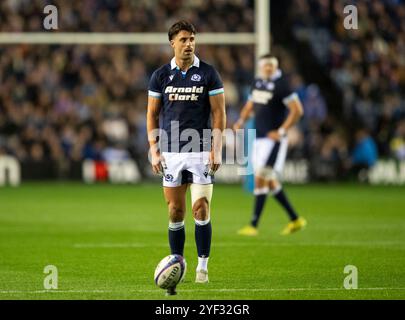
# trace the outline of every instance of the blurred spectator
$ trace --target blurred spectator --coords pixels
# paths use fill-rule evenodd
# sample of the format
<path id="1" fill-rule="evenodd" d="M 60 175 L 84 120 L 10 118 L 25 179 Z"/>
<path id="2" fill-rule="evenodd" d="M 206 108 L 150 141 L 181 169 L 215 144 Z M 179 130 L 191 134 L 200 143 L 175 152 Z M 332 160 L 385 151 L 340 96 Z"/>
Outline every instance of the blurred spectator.
<path id="1" fill-rule="evenodd" d="M 357 176 L 361 175 L 361 179 L 366 177 L 365 173 L 376 163 L 378 158 L 377 147 L 373 139 L 369 134 L 367 128 L 361 128 L 356 130 L 355 137 L 355 145 L 352 152 L 350 164 L 351 168 L 350 169 L 351 173 Z"/>
<path id="2" fill-rule="evenodd" d="M 118 145 L 114 146 L 110 146 L 102 150 L 102 159 L 108 162 L 121 161 L 127 160 L 131 158 L 127 150 L 121 145 Z"/>
<path id="3" fill-rule="evenodd" d="M 310 84 L 306 89 L 305 96 L 303 102 L 305 118 L 310 120 L 314 122 L 319 125 L 325 120 L 327 114 L 327 110 L 326 103 L 323 97 L 320 92 L 319 87 L 315 84 Z"/>
<path id="4" fill-rule="evenodd" d="M 405 120 L 403 120 L 398 123 L 394 135 L 390 143 L 390 148 L 393 155 L 396 159 L 401 160 L 405 160 Z"/>
<path id="5" fill-rule="evenodd" d="M 348 147 L 343 135 L 337 131 L 327 134 L 325 134 L 323 138 L 320 142 L 320 149 L 319 153 L 315 153 L 312 157 L 311 166 L 312 176 L 317 179 L 325 180 L 338 179 L 342 179 L 343 175 L 345 172 L 344 163 L 348 157 Z"/>

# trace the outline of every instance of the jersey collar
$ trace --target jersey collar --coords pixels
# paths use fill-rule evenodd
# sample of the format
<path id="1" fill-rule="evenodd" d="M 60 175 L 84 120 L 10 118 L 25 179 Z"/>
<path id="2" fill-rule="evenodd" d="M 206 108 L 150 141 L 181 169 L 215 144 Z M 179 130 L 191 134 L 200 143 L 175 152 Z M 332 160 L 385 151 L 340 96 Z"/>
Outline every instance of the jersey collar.
<path id="1" fill-rule="evenodd" d="M 200 60 L 195 54 L 194 56 L 194 60 L 192 66 L 190 68 L 194 66 L 198 68 L 199 68 L 200 64 Z M 174 56 L 171 60 L 171 68 L 172 70 L 178 67 L 176 64 Z"/>

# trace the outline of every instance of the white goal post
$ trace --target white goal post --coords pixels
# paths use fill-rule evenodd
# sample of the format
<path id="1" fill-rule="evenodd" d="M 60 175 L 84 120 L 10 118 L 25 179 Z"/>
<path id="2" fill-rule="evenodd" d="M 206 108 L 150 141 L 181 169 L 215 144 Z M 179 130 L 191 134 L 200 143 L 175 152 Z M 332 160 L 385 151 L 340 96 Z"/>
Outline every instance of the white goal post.
<path id="1" fill-rule="evenodd" d="M 167 33 L 89 33 L 75 32 L 69 33 L 57 32 L 27 32 L 25 33 L 0 33 L 0 43 L 5 44 L 19 44 L 23 43 L 28 44 L 109 44 L 135 44 L 140 45 L 148 44 L 152 45 L 163 44 L 168 44 Z M 198 44 L 231 44 L 238 45 L 255 44 L 256 40 L 254 33 L 200 33 L 198 36 Z"/>

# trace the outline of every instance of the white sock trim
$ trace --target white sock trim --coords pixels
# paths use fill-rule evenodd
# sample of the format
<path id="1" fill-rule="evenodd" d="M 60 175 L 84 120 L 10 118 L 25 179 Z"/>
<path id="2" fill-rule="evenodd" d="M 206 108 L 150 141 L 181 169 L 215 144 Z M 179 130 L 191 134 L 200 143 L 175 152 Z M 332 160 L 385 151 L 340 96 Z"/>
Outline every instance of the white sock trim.
<path id="1" fill-rule="evenodd" d="M 200 220 L 194 219 L 196 225 L 202 226 L 206 225 L 210 222 L 210 218 L 209 216 L 207 220 Z"/>
<path id="2" fill-rule="evenodd" d="M 254 191 L 254 195 L 262 195 L 267 194 L 269 193 L 269 189 L 268 187 L 264 187 L 262 188 L 255 188 Z"/>
<path id="3" fill-rule="evenodd" d="M 169 229 L 173 231 L 176 231 L 181 229 L 184 228 L 184 221 L 180 221 L 182 222 L 169 222 Z"/>

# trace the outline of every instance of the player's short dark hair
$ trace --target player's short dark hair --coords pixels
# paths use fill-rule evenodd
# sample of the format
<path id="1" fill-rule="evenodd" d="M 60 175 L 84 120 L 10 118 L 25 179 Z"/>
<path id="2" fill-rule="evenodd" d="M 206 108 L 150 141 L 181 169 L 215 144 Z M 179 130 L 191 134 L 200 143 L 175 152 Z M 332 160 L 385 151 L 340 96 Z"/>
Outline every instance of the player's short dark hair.
<path id="1" fill-rule="evenodd" d="M 178 21 L 171 26 L 168 32 L 168 35 L 169 41 L 173 39 L 180 31 L 187 31 L 193 34 L 196 34 L 196 30 L 193 24 L 185 20 L 182 20 Z"/>
<path id="2" fill-rule="evenodd" d="M 264 54 L 259 57 L 259 60 L 265 59 L 274 58 L 278 60 L 278 58 L 272 54 L 268 53 Z"/>

